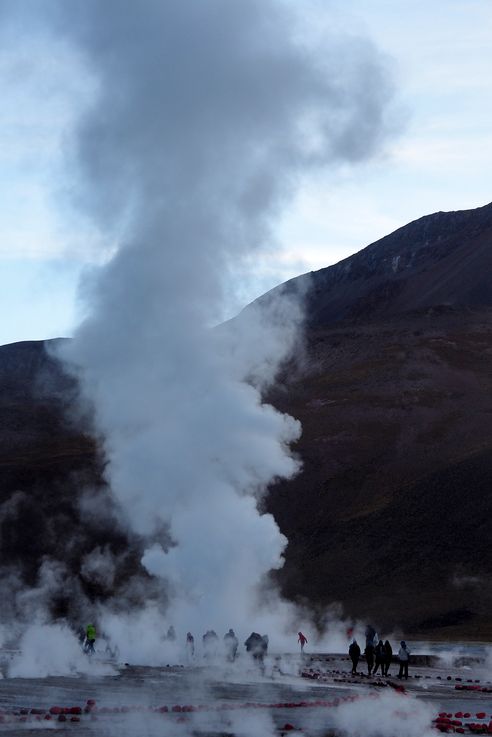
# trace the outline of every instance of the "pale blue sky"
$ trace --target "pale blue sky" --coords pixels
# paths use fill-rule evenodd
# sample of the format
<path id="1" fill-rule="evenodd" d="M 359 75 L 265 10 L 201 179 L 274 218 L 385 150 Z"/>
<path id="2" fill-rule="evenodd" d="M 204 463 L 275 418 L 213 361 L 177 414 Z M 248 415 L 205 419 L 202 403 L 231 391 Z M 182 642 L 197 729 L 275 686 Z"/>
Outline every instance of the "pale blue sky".
<path id="1" fill-rule="evenodd" d="M 313 16 L 319 29 L 336 25 L 370 37 L 389 57 L 397 89 L 401 129 L 378 157 L 360 166 L 320 173 L 303 182 L 297 197 L 279 223 L 276 234 L 280 248 L 255 263 L 255 277 L 232 300 L 228 310 L 233 310 L 275 284 L 304 271 L 321 268 L 335 262 L 411 220 L 429 212 L 476 207 L 492 201 L 492 0 L 315 0 Z M 80 316 L 76 295 L 76 285 L 82 271 L 107 257 L 112 247 L 70 209 L 70 183 L 62 169 L 67 134 L 95 87 L 81 63 L 62 42 L 12 34 L 6 26 L 0 30 L 0 303 L 3 318 L 0 325 L 0 343 L 69 335 Z"/>

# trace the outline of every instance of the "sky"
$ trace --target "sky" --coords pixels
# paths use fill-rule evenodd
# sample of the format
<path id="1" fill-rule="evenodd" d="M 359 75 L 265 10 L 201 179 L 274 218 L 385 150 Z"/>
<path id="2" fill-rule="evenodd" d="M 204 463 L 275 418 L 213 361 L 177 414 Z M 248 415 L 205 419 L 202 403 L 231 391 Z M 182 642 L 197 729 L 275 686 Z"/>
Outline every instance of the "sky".
<path id="1" fill-rule="evenodd" d="M 378 154 L 366 162 L 314 170 L 300 182 L 297 194 L 275 226 L 275 248 L 267 242 L 264 254 L 256 254 L 248 278 L 234 282 L 224 316 L 230 315 L 263 292 L 290 277 L 333 264 L 415 218 L 435 211 L 474 208 L 492 201 L 490 178 L 492 165 L 492 0 L 332 0 L 306 0 L 305 26 L 315 35 L 336 28 L 370 39 L 386 57 L 395 89 L 392 135 Z M 77 296 L 77 283 L 85 273 L 110 257 L 115 244 L 106 242 L 94 226 L 76 211 L 66 160 L 70 131 L 98 86 L 67 41 L 40 36 L 28 27 L 14 31 L 0 14 L 0 307 L 3 317 L 0 327 L 0 344 L 71 335 L 84 313 Z"/>

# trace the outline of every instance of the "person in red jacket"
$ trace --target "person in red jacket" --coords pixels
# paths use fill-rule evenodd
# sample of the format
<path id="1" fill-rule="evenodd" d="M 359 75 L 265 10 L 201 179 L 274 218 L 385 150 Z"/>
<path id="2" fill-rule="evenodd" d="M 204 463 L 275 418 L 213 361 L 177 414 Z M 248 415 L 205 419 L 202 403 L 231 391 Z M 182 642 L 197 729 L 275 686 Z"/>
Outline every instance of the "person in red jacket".
<path id="1" fill-rule="evenodd" d="M 308 640 L 307 639 L 303 633 L 299 631 L 298 634 L 298 643 L 300 644 L 301 652 L 302 654 L 304 651 L 304 647 L 306 643 L 307 645 Z"/>

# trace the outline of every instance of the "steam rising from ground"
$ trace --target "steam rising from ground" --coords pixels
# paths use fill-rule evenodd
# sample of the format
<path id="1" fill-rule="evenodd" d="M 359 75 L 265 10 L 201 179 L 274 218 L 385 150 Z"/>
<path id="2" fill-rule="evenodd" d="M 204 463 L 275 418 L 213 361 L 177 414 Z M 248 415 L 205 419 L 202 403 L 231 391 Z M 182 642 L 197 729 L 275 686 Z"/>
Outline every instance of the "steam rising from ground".
<path id="1" fill-rule="evenodd" d="M 436 706 L 430 703 L 424 703 L 413 698 L 389 692 L 380 694 L 377 698 L 366 698 L 354 703 L 341 704 L 334 712 L 334 727 L 343 735 L 347 735 L 351 737 L 391 737 L 396 734 L 400 737 L 430 737 L 434 732 L 432 725 L 432 720 L 436 712 Z"/>
<path id="2" fill-rule="evenodd" d="M 386 112 L 391 93 L 383 63 L 369 42 L 348 37 L 324 39 L 323 47 L 313 47 L 284 2 L 273 0 L 214 0 L 76 1 L 55 4 L 57 31 L 77 46 L 98 85 L 98 95 L 80 122 L 75 140 L 78 201 L 112 244 L 118 243 L 111 261 L 87 277 L 81 289 L 87 316 L 63 356 L 80 375 L 84 394 L 96 407 L 96 422 L 108 461 L 107 476 L 125 524 L 144 541 L 143 564 L 151 576 L 160 578 L 172 604 L 166 620 L 198 634 L 209 628 L 273 626 L 272 618 L 261 612 L 259 587 L 270 569 L 281 567 L 286 541 L 271 516 L 258 512 L 257 503 L 273 480 L 291 477 L 301 467 L 289 449 L 302 432 L 298 422 L 263 403 L 261 394 L 298 343 L 302 320 L 302 295 L 282 294 L 262 309 L 260 305 L 220 331 L 209 329 L 222 315 L 231 280 L 253 255 L 272 244 L 271 224 L 303 175 L 317 166 L 362 160 L 375 151 L 387 133 Z M 112 559 L 100 548 L 87 558 L 82 576 L 113 577 Z M 108 622 L 113 616 L 107 609 L 100 616 Z"/>
<path id="3" fill-rule="evenodd" d="M 59 625 L 33 624 L 26 628 L 19 643 L 19 652 L 15 654 L 14 658 L 8 670 L 9 677 L 29 678 L 62 675 L 90 674 L 94 676 L 113 675 L 117 672 L 109 665 L 101 663 L 91 663 L 82 651 L 71 629 L 65 625 Z"/>

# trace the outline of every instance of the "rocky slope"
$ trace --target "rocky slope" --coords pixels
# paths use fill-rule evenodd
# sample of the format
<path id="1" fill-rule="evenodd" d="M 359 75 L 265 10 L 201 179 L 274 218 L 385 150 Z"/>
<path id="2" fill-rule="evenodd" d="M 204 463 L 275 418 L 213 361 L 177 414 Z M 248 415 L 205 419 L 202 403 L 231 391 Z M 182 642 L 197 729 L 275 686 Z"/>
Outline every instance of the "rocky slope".
<path id="1" fill-rule="evenodd" d="M 286 565 L 278 577 L 286 596 L 321 606 L 338 601 L 348 615 L 368 619 L 387 631 L 396 626 L 426 636 L 492 638 L 492 536 L 490 532 L 492 480 L 492 204 L 476 210 L 430 215 L 407 225 L 337 265 L 287 282 L 282 289 L 306 294 L 305 350 L 302 362 L 289 369 L 267 399 L 302 420 L 303 435 L 296 449 L 305 464 L 297 479 L 272 487 L 267 503 L 289 540 Z M 125 563 L 119 569 L 123 578 L 136 568 L 136 554 L 127 552 L 126 534 L 81 510 L 77 495 L 83 484 L 104 497 L 103 462 L 80 417 L 71 416 L 75 387 L 39 342 L 0 347 L 0 551 L 4 568 L 21 563 L 24 579 L 33 583 L 42 556 L 61 556 L 75 572 L 94 545 L 106 546 Z M 110 593 L 82 578 L 80 584 L 92 598 Z M 74 542 L 65 532 L 77 529 Z M 71 605 L 58 601 L 59 612 Z M 276 290 L 259 299 L 269 301 Z"/>
<path id="2" fill-rule="evenodd" d="M 385 628 L 398 627 L 431 635 L 492 637 L 492 537 L 489 526 L 492 507 L 492 204 L 476 210 L 431 215 L 409 224 L 337 265 L 289 282 L 287 289 L 303 291 L 309 278 L 305 361 L 301 372 L 286 372 L 285 388 L 272 393 L 272 402 L 301 420 L 304 432 L 297 448 L 305 468 L 296 480 L 273 488 L 268 505 L 290 541 L 286 566 L 280 577 L 286 595 L 324 602 L 339 601 L 353 615 L 365 614 Z"/>

